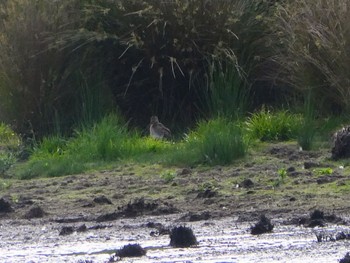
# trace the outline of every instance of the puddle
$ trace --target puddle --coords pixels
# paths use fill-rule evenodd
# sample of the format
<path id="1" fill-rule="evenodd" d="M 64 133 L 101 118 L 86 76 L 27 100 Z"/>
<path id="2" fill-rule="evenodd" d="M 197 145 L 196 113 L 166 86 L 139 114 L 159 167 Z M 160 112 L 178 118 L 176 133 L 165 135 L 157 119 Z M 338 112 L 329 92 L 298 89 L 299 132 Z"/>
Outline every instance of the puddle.
<path id="1" fill-rule="evenodd" d="M 238 223 L 232 218 L 185 223 L 192 228 L 199 243 L 198 247 L 188 248 L 173 248 L 169 247 L 170 240 L 168 235 L 154 237 L 150 236 L 151 229 L 143 225 L 148 222 L 156 222 L 169 226 L 180 225 L 174 222 L 180 215 L 175 216 L 148 217 L 114 221 L 106 224 L 108 228 L 70 234 L 66 236 L 60 236 L 59 232 L 63 224 L 49 222 L 43 223 L 39 221 L 0 221 L 0 262 L 72 262 L 76 263 L 80 260 L 90 260 L 94 262 L 107 262 L 114 251 L 129 243 L 138 243 L 147 250 L 146 256 L 139 258 L 126 258 L 117 262 L 201 262 L 205 263 L 214 262 L 314 262 L 338 262 L 349 250 L 349 241 L 326 242 L 318 243 L 315 235 L 316 231 L 350 232 L 350 226 L 330 226 L 323 228 L 313 229 L 301 227 L 280 225 L 274 221 L 275 226 L 272 233 L 256 236 L 250 235 L 249 228 L 254 223 Z M 87 228 L 94 223 L 86 223 Z"/>

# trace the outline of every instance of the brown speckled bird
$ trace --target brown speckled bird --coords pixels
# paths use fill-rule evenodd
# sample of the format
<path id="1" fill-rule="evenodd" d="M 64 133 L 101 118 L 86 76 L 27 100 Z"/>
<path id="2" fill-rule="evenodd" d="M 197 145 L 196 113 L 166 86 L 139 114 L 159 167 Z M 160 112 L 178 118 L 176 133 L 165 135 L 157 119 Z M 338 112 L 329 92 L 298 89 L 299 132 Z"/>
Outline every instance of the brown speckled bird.
<path id="1" fill-rule="evenodd" d="M 156 139 L 170 138 L 171 136 L 171 131 L 161 123 L 159 121 L 157 116 L 152 116 L 150 122 L 150 136 Z"/>

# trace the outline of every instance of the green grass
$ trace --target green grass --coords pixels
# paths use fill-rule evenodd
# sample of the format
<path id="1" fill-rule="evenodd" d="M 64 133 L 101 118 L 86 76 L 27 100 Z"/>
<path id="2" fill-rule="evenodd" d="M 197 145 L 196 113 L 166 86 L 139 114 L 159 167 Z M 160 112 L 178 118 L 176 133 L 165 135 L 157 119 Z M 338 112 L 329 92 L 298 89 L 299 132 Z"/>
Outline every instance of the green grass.
<path id="1" fill-rule="evenodd" d="M 230 119 L 241 119 L 247 111 L 249 105 L 250 87 L 245 78 L 243 71 L 236 65 L 228 63 L 225 67 L 221 64 L 214 64 L 210 68 L 210 89 L 208 90 L 207 107 L 211 115 L 218 117 L 222 117 Z"/>
<path id="2" fill-rule="evenodd" d="M 288 111 L 284 110 L 272 112 L 264 108 L 261 110 L 251 115 L 246 122 L 246 127 L 252 139 L 258 139 L 262 141 L 285 141 L 297 138 L 297 135 L 301 125 L 302 121 L 302 116 L 300 115 L 292 114 Z"/>
<path id="3" fill-rule="evenodd" d="M 228 165 L 233 163 L 237 160 L 245 157 L 252 143 L 257 147 L 261 144 L 256 139 L 263 141 L 286 140 L 296 140 L 299 130 L 302 116 L 283 111 L 273 113 L 263 110 L 254 114 L 244 122 L 234 121 L 223 118 L 217 118 L 207 121 L 200 121 L 195 129 L 179 141 L 172 142 L 152 139 L 148 136 L 144 137 L 135 131 L 130 130 L 117 115 L 109 115 L 91 127 L 84 127 L 77 130 L 71 138 L 64 138 L 57 136 L 51 136 L 44 139 L 34 147 L 32 154 L 27 162 L 17 164 L 11 171 L 17 178 L 28 179 L 36 177 L 48 177 L 79 173 L 93 169 L 99 169 L 103 167 L 110 167 L 119 163 L 131 162 L 149 164 L 157 163 L 167 166 Z M 319 121 L 319 126 L 326 125 L 327 131 L 339 123 L 331 124 Z M 14 163 L 12 161 L 7 168 L 8 157 L 0 160 L 7 169 Z M 173 174 L 165 174 L 163 179 L 169 181 L 173 179 Z"/>
<path id="4" fill-rule="evenodd" d="M 236 123 L 223 118 L 218 118 L 208 121 L 203 121 L 198 124 L 197 128 L 186 137 L 184 142 L 177 148 L 178 152 L 172 155 L 171 163 L 195 164 L 202 163 L 213 165 L 219 164 L 224 165 L 229 164 L 238 159 L 244 157 L 248 149 L 248 143 L 243 134 L 241 127 Z"/>
<path id="5" fill-rule="evenodd" d="M 8 126 L 2 123 L 0 123 L 0 174 L 4 174 L 17 160 L 17 156 L 20 150 L 21 144 L 22 146 L 21 138 Z"/>
<path id="6" fill-rule="evenodd" d="M 145 160 L 147 154 L 152 161 L 151 155 L 160 155 L 172 145 L 168 142 L 155 140 L 151 138 L 143 138 L 135 132 L 130 132 L 117 115 L 109 115 L 96 124 L 89 128 L 85 127 L 76 131 L 73 137 L 67 140 L 57 136 L 52 136 L 44 138 L 41 143 L 35 147 L 29 161 L 16 167 L 13 172 L 21 179 L 29 179 L 35 177 L 44 177 L 57 176 L 78 173 L 123 160 L 130 160 L 135 159 L 139 161 Z"/>

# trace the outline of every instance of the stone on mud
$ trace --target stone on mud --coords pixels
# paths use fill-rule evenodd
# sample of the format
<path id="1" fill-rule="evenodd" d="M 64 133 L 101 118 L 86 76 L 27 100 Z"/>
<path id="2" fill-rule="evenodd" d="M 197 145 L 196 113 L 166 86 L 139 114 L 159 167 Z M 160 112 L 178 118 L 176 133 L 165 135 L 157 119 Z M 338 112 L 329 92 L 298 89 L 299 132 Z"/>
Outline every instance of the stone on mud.
<path id="1" fill-rule="evenodd" d="M 13 209 L 8 201 L 3 198 L 1 198 L 0 201 L 0 213 L 6 213 L 13 212 Z"/>
<path id="2" fill-rule="evenodd" d="M 265 215 L 261 215 L 259 220 L 255 225 L 251 227 L 251 234 L 253 235 L 257 235 L 270 232 L 273 230 L 274 226 L 273 224 L 272 226 L 270 219 L 268 219 Z"/>
<path id="3" fill-rule="evenodd" d="M 180 227 L 175 227 L 171 230 L 170 237 L 170 246 L 184 248 L 184 247 L 188 247 L 199 244 L 198 243 L 197 240 L 191 228 L 183 226 L 178 226 Z"/>
<path id="4" fill-rule="evenodd" d="M 122 247 L 122 248 L 116 251 L 116 256 L 119 257 L 141 257 L 145 255 L 146 255 L 146 250 L 143 248 L 138 244 L 129 244 Z"/>

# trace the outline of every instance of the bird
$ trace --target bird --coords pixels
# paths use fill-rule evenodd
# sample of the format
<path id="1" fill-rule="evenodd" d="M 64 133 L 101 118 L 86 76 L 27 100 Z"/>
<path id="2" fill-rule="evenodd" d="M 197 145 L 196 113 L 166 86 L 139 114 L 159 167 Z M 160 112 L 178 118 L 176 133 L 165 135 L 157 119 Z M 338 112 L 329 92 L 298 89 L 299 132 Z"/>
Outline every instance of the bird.
<path id="1" fill-rule="evenodd" d="M 171 133 L 170 129 L 166 127 L 161 123 L 160 124 L 159 120 L 157 116 L 152 116 L 150 120 L 150 136 L 156 139 L 170 138 L 171 137 Z"/>

